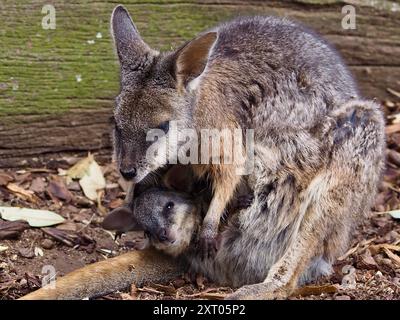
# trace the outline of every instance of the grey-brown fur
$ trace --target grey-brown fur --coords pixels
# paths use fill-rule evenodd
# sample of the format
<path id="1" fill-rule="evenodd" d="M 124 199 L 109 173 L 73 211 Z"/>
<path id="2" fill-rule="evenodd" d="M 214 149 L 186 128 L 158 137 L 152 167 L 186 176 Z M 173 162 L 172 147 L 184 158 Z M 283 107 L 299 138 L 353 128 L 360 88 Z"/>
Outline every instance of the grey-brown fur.
<path id="1" fill-rule="evenodd" d="M 114 210 L 103 220 L 103 228 L 119 232 L 136 231 L 144 231 L 143 235 L 138 233 L 134 240 L 134 249 L 143 250 L 152 246 L 174 257 L 178 257 L 187 262 L 200 257 L 198 250 L 199 235 L 201 227 L 201 222 L 207 211 L 212 195 L 210 184 L 206 181 L 196 180 L 187 168 L 182 166 L 176 166 L 158 176 L 158 187 L 140 185 L 142 191 L 135 196 L 129 208 L 121 207 Z M 237 191 L 234 197 L 225 210 L 225 214 L 221 228 L 222 233 L 219 240 L 226 236 L 231 237 L 232 231 L 238 230 L 232 224 L 238 211 L 249 207 L 254 198 L 252 192 L 244 182 Z M 179 175 L 186 175 L 179 188 L 176 187 L 176 181 Z M 229 228 L 225 227 L 227 221 Z"/>
<path id="2" fill-rule="evenodd" d="M 240 212 L 232 233 L 226 237 L 214 260 L 204 263 L 197 259 L 193 260 L 193 268 L 202 271 L 218 282 L 235 286 L 249 285 L 238 290 L 231 298 L 280 298 L 289 295 L 300 281 L 310 280 L 308 274 L 318 274 L 329 270 L 330 264 L 346 249 L 353 227 L 370 208 L 383 167 L 384 125 L 381 110 L 375 102 L 363 101 L 349 72 L 336 52 L 315 34 L 302 26 L 274 17 L 237 18 L 210 31 L 217 33 L 217 39 L 209 48 L 205 68 L 196 87 L 190 91 L 186 86 L 199 74 L 189 74 L 182 80 L 176 72 L 175 53 L 160 53 L 146 49 L 137 33 L 116 32 L 115 37 L 121 60 L 121 93 L 117 99 L 115 118 L 117 126 L 115 148 L 119 165 L 122 169 L 135 166 L 138 170 L 136 181 L 165 163 L 165 159 L 148 160 L 143 157 L 146 147 L 144 140 L 145 132 L 169 120 L 178 119 L 186 126 L 201 128 L 253 128 L 255 132 L 255 170 L 247 179 L 254 192 L 254 201 L 249 208 Z M 225 198 L 219 205 L 212 202 L 210 207 L 215 209 L 226 205 L 240 179 L 226 173 L 226 168 L 213 168 L 225 174 L 214 174 L 220 183 L 215 190 Z M 118 45 L 121 40 L 126 47 Z"/>

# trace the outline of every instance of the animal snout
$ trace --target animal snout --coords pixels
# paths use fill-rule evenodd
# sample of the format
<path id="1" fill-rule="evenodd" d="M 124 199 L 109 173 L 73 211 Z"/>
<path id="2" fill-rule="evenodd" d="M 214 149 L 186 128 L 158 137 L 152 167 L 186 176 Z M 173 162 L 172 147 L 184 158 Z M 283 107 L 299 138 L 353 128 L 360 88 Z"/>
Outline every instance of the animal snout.
<path id="1" fill-rule="evenodd" d="M 133 179 L 137 174 L 137 172 L 136 168 L 131 168 L 129 169 L 120 169 L 120 173 L 124 179 L 129 180 Z"/>
<path id="2" fill-rule="evenodd" d="M 164 242 L 168 240 L 167 231 L 165 228 L 163 228 L 159 230 L 158 235 L 158 239 L 160 242 Z"/>
<path id="3" fill-rule="evenodd" d="M 166 242 L 173 243 L 175 242 L 175 238 L 168 232 L 166 228 L 161 228 L 158 232 L 157 237 L 160 242 Z"/>

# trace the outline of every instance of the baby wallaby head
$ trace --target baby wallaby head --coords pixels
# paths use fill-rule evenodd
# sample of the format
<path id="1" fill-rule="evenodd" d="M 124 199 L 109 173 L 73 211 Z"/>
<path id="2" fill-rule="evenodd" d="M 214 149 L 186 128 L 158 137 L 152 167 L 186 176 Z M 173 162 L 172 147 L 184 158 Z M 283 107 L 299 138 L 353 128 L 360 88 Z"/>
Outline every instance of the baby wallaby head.
<path id="1" fill-rule="evenodd" d="M 185 193 L 156 188 L 143 192 L 139 197 L 135 199 L 133 209 L 135 218 L 137 222 L 149 236 L 152 244 L 157 248 L 174 256 L 178 255 L 188 248 L 195 232 L 200 224 L 200 217 L 197 206 L 191 197 Z"/>
<path id="2" fill-rule="evenodd" d="M 189 246 L 191 241 L 200 225 L 200 221 L 201 217 L 198 206 L 192 198 L 186 193 L 170 190 L 163 188 L 152 188 L 147 190 L 135 198 L 131 209 L 124 207 L 118 208 L 114 210 L 104 219 L 103 226 L 105 229 L 116 230 L 120 232 L 135 231 L 144 231 L 148 239 L 144 239 L 147 243 L 140 243 L 136 248 L 143 249 L 149 244 L 162 251 L 173 256 L 177 256 L 184 252 Z"/>

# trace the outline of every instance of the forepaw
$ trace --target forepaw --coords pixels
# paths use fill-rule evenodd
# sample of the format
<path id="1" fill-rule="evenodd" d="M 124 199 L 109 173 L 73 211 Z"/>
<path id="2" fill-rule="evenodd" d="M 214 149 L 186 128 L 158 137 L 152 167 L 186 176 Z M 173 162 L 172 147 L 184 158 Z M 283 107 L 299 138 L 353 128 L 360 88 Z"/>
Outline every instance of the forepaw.
<path id="1" fill-rule="evenodd" d="M 218 249 L 218 241 L 217 232 L 216 232 L 209 226 L 205 226 L 202 231 L 200 235 L 198 243 L 199 249 L 202 259 L 213 258 L 214 258 Z"/>
<path id="2" fill-rule="evenodd" d="M 211 258 L 215 257 L 217 250 L 217 245 L 218 243 L 217 238 L 211 237 L 201 237 L 199 241 L 200 253 L 203 259 Z"/>
<path id="3" fill-rule="evenodd" d="M 258 284 L 248 285 L 240 288 L 236 291 L 225 298 L 227 300 L 265 300 L 284 299 L 288 296 L 286 292 L 267 283 L 260 283 Z"/>
<path id="4" fill-rule="evenodd" d="M 130 241 L 130 247 L 134 249 L 134 250 L 138 250 L 140 251 L 146 249 L 148 246 L 149 248 L 149 239 L 146 237 L 137 237 Z"/>

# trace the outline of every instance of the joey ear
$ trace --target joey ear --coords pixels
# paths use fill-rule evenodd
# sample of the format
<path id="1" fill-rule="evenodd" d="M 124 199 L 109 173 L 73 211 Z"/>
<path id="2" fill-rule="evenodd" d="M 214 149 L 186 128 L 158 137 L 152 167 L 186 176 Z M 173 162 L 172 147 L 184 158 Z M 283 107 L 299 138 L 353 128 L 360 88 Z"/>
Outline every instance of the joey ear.
<path id="1" fill-rule="evenodd" d="M 140 231 L 142 230 L 138 225 L 133 215 L 133 212 L 128 208 L 124 207 L 120 207 L 111 211 L 103 220 L 102 227 L 107 230 L 119 231 L 123 232 L 130 231 Z"/>
<path id="2" fill-rule="evenodd" d="M 111 18 L 110 26 L 116 49 L 121 65 L 130 65 L 132 70 L 136 70 L 143 65 L 144 60 L 148 59 L 149 53 L 155 52 L 143 41 L 127 10 L 121 5 L 117 5 L 113 11 Z"/>
<path id="3" fill-rule="evenodd" d="M 211 49 L 217 38 L 217 32 L 209 32 L 190 41 L 177 50 L 175 54 L 175 74 L 178 89 L 184 89 L 190 81 L 201 75 L 205 68 L 208 60 Z"/>
<path id="4" fill-rule="evenodd" d="M 194 182 L 194 177 L 192 169 L 189 165 L 181 165 L 177 164 L 172 167 L 164 176 L 163 181 L 166 187 L 177 191 L 186 192 L 191 192 L 193 188 Z"/>

